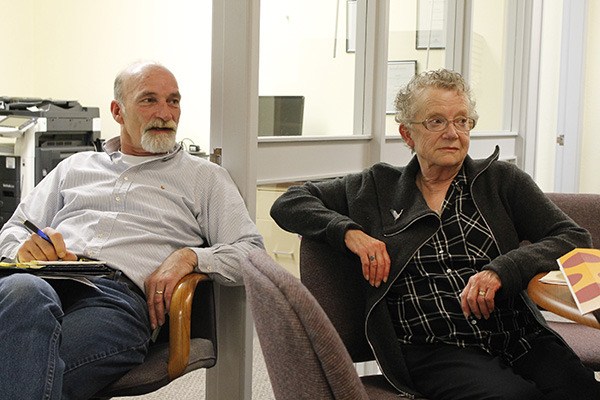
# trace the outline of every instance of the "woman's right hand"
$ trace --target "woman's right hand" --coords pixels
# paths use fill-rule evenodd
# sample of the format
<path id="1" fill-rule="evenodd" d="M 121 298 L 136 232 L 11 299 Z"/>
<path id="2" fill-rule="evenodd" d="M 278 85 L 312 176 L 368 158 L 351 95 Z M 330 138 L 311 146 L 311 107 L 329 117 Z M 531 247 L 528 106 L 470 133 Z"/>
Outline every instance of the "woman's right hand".
<path id="1" fill-rule="evenodd" d="M 361 230 L 351 229 L 346 232 L 344 237 L 345 243 L 348 249 L 359 257 L 361 261 L 363 276 L 373 287 L 379 287 L 382 281 L 386 283 L 389 275 L 391 262 L 384 242 L 378 240 L 368 235 Z"/>

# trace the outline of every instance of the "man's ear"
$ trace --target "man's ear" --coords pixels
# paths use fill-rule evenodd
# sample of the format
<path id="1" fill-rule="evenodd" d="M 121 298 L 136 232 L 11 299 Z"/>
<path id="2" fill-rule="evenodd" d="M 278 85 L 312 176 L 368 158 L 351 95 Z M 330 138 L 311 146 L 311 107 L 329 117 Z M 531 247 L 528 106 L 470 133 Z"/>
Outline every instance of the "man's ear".
<path id="1" fill-rule="evenodd" d="M 410 130 L 408 129 L 406 125 L 400 123 L 399 127 L 399 131 L 406 144 L 407 144 L 409 148 L 413 149 L 414 147 L 414 142 L 412 139 Z"/>
<path id="2" fill-rule="evenodd" d="M 124 125 L 123 112 L 122 106 L 118 101 L 114 100 L 113 100 L 110 107 L 112 115 L 115 121 L 122 125 L 123 123 Z"/>

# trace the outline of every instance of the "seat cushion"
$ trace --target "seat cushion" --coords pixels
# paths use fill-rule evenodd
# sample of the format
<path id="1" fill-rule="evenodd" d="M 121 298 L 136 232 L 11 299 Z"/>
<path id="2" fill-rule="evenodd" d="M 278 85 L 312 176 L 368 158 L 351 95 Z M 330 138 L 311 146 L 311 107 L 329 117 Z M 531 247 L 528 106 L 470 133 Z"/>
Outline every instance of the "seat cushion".
<path id="1" fill-rule="evenodd" d="M 595 371 L 600 371 L 600 330 L 579 324 L 567 322 L 551 322 L 547 324 L 560 335 L 581 359 L 584 364 Z"/>
<path id="2" fill-rule="evenodd" d="M 167 369 L 168 359 L 168 343 L 161 343 L 150 346 L 151 348 L 143 363 L 134 368 L 122 377 L 106 388 L 95 396 L 97 398 L 107 398 L 119 396 L 134 396 L 152 392 L 166 385 L 170 382 Z M 209 368 L 215 365 L 216 359 L 213 343 L 206 339 L 197 338 L 191 339 L 190 346 L 190 356 L 188 366 L 185 371 L 186 372 L 200 368 Z"/>
<path id="3" fill-rule="evenodd" d="M 385 378 L 383 375 L 367 375 L 360 378 L 370 399 L 385 400 L 395 400 L 408 399 L 408 397 L 405 397 L 399 394 Z M 426 398 L 418 397 L 413 400 L 426 400 Z"/>

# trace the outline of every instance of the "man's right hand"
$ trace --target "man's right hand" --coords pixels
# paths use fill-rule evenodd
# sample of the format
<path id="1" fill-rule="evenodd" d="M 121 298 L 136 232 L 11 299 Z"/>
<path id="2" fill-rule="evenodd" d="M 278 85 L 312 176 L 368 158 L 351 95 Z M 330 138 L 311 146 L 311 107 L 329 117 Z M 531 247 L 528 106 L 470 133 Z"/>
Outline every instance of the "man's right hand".
<path id="1" fill-rule="evenodd" d="M 27 262 L 35 260 L 42 261 L 55 261 L 59 260 L 70 261 L 76 261 L 77 257 L 75 254 L 67 250 L 62 234 L 55 230 L 49 227 L 42 230 L 51 239 L 52 243 L 48 242 L 37 234 L 34 233 L 22 244 L 17 253 L 17 259 L 21 262 Z"/>
<path id="2" fill-rule="evenodd" d="M 163 262 L 144 282 L 151 325 L 153 330 L 165 323 L 165 315 L 169 310 L 173 292 L 180 279 L 188 274 L 193 272 L 198 263 L 197 254 L 189 248 L 182 248 L 171 253 Z"/>
<path id="3" fill-rule="evenodd" d="M 379 287 L 382 281 L 387 282 L 390 270 L 391 262 L 386 247 L 385 243 L 374 238 L 359 230 L 352 229 L 347 231 L 344 237 L 345 243 L 348 249 L 359 257 L 361 261 L 363 275 L 370 284 L 375 287 Z"/>

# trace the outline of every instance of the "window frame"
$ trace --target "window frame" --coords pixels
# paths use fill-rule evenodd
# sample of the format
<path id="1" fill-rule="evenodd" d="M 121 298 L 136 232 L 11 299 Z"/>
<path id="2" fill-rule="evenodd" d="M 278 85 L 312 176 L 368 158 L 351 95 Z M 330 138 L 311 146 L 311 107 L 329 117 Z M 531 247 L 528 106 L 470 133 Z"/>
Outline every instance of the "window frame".
<path id="1" fill-rule="evenodd" d="M 389 16 L 389 0 L 357 0 L 356 60 L 355 73 L 355 103 L 353 131 L 349 136 L 258 137 L 258 183 L 275 183 L 331 177 L 359 171 L 379 161 L 402 165 L 410 159 L 411 155 L 399 135 L 386 135 L 385 130 Z M 536 23 L 532 11 L 538 9 L 540 0 L 521 2 L 517 0 L 508 0 L 511 33 L 507 40 L 507 46 L 513 46 L 514 50 L 508 57 L 506 64 L 514 67 L 505 70 L 504 129 L 482 132 L 472 131 L 471 155 L 476 158 L 488 156 L 497 144 L 501 145 L 501 158 L 515 163 L 528 172 L 533 172 L 535 149 L 535 112 L 537 80 L 531 78 L 540 62 L 531 43 L 538 40 Z M 445 67 L 462 72 L 469 79 L 471 28 L 473 0 L 448 0 L 447 25 Z M 293 157 L 298 161 L 291 164 L 288 157 L 276 156 L 277 153 Z"/>

